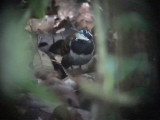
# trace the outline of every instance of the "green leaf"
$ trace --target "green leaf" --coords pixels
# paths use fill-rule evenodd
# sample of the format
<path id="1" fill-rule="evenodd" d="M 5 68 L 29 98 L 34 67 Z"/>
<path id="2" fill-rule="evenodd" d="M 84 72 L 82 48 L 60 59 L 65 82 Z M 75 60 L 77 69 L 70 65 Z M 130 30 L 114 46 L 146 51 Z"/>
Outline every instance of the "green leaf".
<path id="1" fill-rule="evenodd" d="M 148 28 L 148 24 L 144 18 L 138 14 L 134 13 L 130 14 L 132 13 L 128 14 L 124 14 L 117 17 L 114 22 L 115 23 L 115 27 L 118 29 L 122 30 L 129 31 L 132 29 L 147 30 Z"/>
<path id="2" fill-rule="evenodd" d="M 148 61 L 147 60 L 147 56 L 143 55 L 144 54 L 139 54 L 132 58 L 128 58 L 122 57 L 124 58 L 119 58 L 119 62 L 118 67 L 119 67 L 117 73 L 117 80 L 121 81 L 122 80 L 123 80 L 129 75 L 135 71 L 137 71 L 145 73 L 149 71 L 150 70 Z"/>
<path id="3" fill-rule="evenodd" d="M 30 7 L 34 14 L 37 18 L 41 18 L 45 15 L 45 11 L 49 1 L 51 0 L 28 0 Z"/>
<path id="4" fill-rule="evenodd" d="M 126 94 L 115 91 L 110 91 L 110 92 L 103 90 L 102 86 L 98 84 L 94 83 L 87 84 L 86 82 L 81 82 L 81 84 L 80 84 L 82 88 L 83 91 L 93 97 L 97 100 L 103 101 L 104 103 L 108 102 L 106 103 L 111 104 L 122 105 L 127 106 L 136 104 L 137 100 L 136 98 Z"/>
<path id="5" fill-rule="evenodd" d="M 29 17 L 29 13 L 28 11 L 23 15 L 17 14 L 17 17 L 16 15 L 12 15 L 12 12 L 18 12 L 9 10 L 5 13 L 8 16 L 4 16 L 5 22 L 8 24 L 4 24 L 2 39 L 1 43 L 2 45 L 0 49 L 1 53 L 2 69 L 2 78 L 1 85 L 2 89 L 5 94 L 6 95 L 10 97 L 15 98 L 17 97 L 19 92 L 21 93 L 21 92 L 25 91 L 29 92 L 40 99 L 53 108 L 62 103 L 61 102 L 53 93 L 52 93 L 43 86 L 38 85 L 36 82 L 31 69 L 30 66 L 32 63 L 34 52 L 33 45 L 31 39 L 25 29 L 26 24 Z"/>

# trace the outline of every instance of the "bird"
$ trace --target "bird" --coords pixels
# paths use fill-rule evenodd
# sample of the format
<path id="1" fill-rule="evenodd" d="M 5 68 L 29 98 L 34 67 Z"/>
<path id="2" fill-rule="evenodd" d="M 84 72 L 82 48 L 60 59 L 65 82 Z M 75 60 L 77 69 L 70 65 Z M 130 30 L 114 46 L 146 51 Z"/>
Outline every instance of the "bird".
<path id="1" fill-rule="evenodd" d="M 63 44 L 62 47 L 63 48 L 65 48 L 66 53 L 62 51 L 63 56 L 64 55 L 61 62 L 62 64 L 66 69 L 70 67 L 72 68 L 73 65 L 78 65 L 81 70 L 81 65 L 87 64 L 91 59 L 93 57 L 94 51 L 94 46 L 93 37 L 91 33 L 86 29 L 82 29 L 76 32 L 75 33 L 71 38 L 72 39 L 68 38 L 67 39 L 65 43 L 67 44 Z"/>
<path id="2" fill-rule="evenodd" d="M 69 36 L 64 40 L 61 40 L 56 43 L 50 47 L 49 51 L 55 53 L 59 53 L 63 56 L 62 59 L 61 63 L 64 68 L 68 69 L 70 67 L 72 68 L 73 64 L 75 66 L 79 66 L 80 70 L 81 69 L 81 65 L 87 64 L 90 61 L 94 54 L 95 44 L 94 46 L 93 35 L 86 29 L 83 29 L 79 30 L 75 30 L 75 32 Z M 57 48 L 60 48 L 58 51 Z"/>

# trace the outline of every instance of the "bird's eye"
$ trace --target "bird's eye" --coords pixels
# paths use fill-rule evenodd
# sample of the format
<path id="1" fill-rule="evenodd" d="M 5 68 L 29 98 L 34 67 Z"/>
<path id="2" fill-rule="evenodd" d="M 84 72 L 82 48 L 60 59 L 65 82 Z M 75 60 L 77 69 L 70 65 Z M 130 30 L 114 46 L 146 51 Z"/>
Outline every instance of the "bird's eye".
<path id="1" fill-rule="evenodd" d="M 80 30 L 79 33 L 82 34 L 83 34 L 83 30 Z"/>

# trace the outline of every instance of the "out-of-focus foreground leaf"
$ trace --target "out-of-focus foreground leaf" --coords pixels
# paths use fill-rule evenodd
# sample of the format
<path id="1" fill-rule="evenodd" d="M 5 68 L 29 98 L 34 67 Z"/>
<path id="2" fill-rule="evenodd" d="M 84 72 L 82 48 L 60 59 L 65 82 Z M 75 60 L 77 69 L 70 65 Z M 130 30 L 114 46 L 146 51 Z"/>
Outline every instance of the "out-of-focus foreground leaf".
<path id="1" fill-rule="evenodd" d="M 120 31 L 122 30 L 129 31 L 134 28 L 135 30 L 135 28 L 139 30 L 148 30 L 148 25 L 145 19 L 140 16 L 140 15 L 134 13 L 130 14 L 132 13 L 128 14 L 124 14 L 117 17 L 116 18 L 114 22 L 115 26 L 115 29 L 119 29 Z"/>
<path id="2" fill-rule="evenodd" d="M 135 71 L 138 71 L 142 73 L 146 73 L 149 72 L 150 68 L 149 64 L 147 60 L 147 56 L 146 56 L 142 54 L 138 54 L 138 55 L 132 58 L 124 58 L 126 57 L 119 58 L 119 66 L 118 64 L 119 69 L 119 71 L 118 69 L 116 76 L 117 74 L 117 80 L 120 81 L 124 80 L 126 77 Z"/>
<path id="3" fill-rule="evenodd" d="M 101 79 L 104 79 L 103 83 L 100 87 L 99 84 L 90 84 L 82 83 L 82 87 L 84 91 L 93 96 L 96 98 L 98 98 L 107 102 L 113 103 L 117 103 L 120 105 L 132 105 L 137 102 L 137 99 L 133 97 L 132 98 L 130 94 L 125 94 L 117 91 L 116 86 L 119 82 L 123 80 L 129 75 L 135 71 L 137 70 L 141 72 L 148 72 L 149 68 L 149 67 L 146 56 L 140 54 L 131 58 L 116 56 L 112 56 L 107 53 L 105 40 L 106 40 L 107 35 L 106 37 L 105 32 L 107 27 L 108 29 L 107 22 L 104 23 L 102 19 L 103 19 L 100 7 L 97 1 L 94 4 L 94 8 L 95 18 L 97 46 L 98 62 L 97 71 Z M 135 23 L 131 18 L 132 17 L 125 17 L 121 22 L 127 21 L 127 29 L 129 29 L 133 28 Z M 138 19 L 136 23 L 137 23 L 142 26 L 138 29 L 146 27 L 144 23 Z"/>
<path id="4" fill-rule="evenodd" d="M 108 92 L 103 90 L 101 86 L 101 85 L 94 83 L 90 83 L 89 86 L 86 82 L 82 82 L 82 88 L 85 92 L 93 97 L 99 101 L 99 100 L 104 102 L 104 103 L 116 105 L 122 105 L 126 106 L 125 105 L 129 106 L 130 105 L 134 105 L 137 101 L 137 99 L 127 94 L 121 93 L 116 91 L 112 91 L 108 93 Z"/>
<path id="5" fill-rule="evenodd" d="M 4 13 L 4 18 L 3 18 L 7 24 L 4 24 L 3 29 L 2 40 L 1 44 L 2 44 L 1 50 L 2 68 L 2 82 L 1 84 L 3 88 L 2 89 L 5 93 L 7 95 L 13 98 L 18 97 L 18 93 L 23 92 L 29 92 L 35 96 L 39 98 L 48 105 L 49 105 L 53 108 L 60 104 L 62 102 L 61 101 L 57 99 L 58 98 L 43 86 L 37 84 L 34 80 L 33 74 L 31 68 L 30 68 L 32 63 L 34 51 L 33 50 L 33 45 L 31 39 L 25 30 L 25 28 L 27 21 L 29 17 L 29 12 L 26 12 L 24 15 L 20 14 L 16 11 L 11 11 L 13 12 L 17 13 L 15 16 L 11 15 L 11 12 L 9 9 L 8 11 Z"/>
<path id="6" fill-rule="evenodd" d="M 126 80 L 125 79 L 126 77 L 131 74 L 135 71 L 138 71 L 142 73 L 146 73 L 149 72 L 150 68 L 149 64 L 147 60 L 147 56 L 143 54 L 137 54 L 137 55 L 131 58 L 125 57 L 117 57 L 110 55 L 109 55 L 106 63 L 106 67 L 107 71 L 106 72 L 110 74 L 112 78 L 117 80 L 118 81 Z"/>
<path id="7" fill-rule="evenodd" d="M 41 18 L 45 15 L 45 11 L 48 4 L 49 0 L 28 0 L 28 1 L 30 5 L 30 7 L 33 12 L 37 18 Z"/>

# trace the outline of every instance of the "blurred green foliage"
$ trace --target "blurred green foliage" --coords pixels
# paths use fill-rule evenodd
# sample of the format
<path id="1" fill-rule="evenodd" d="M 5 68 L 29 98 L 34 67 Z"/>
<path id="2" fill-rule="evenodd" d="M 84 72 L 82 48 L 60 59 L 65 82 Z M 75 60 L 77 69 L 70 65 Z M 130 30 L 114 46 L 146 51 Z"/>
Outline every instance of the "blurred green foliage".
<path id="1" fill-rule="evenodd" d="M 30 7 L 30 9 L 34 14 L 37 18 L 41 18 L 45 15 L 45 11 L 48 4 L 50 0 L 28 0 Z"/>
<path id="2" fill-rule="evenodd" d="M 2 70 L 3 68 L 2 75 L 3 80 L 2 82 L 3 86 L 3 90 L 5 91 L 7 95 L 11 96 L 16 97 L 18 92 L 27 91 L 36 96 L 46 103 L 48 105 L 52 106 L 53 108 L 62 102 L 52 93 L 43 86 L 37 85 L 34 81 L 33 73 L 31 73 L 31 69 L 29 67 L 32 61 L 34 51 L 31 44 L 31 40 L 28 34 L 24 30 L 31 11 L 35 14 L 37 18 L 42 18 L 45 14 L 45 10 L 49 1 L 50 0 L 28 0 L 30 7 L 26 12 L 26 13 L 15 16 L 11 15 L 12 12 L 9 9 L 5 14 L 10 16 L 5 18 L 7 23 L 4 27 L 2 37 L 2 41 L 3 47 L 1 48 Z M 90 84 L 82 83 L 82 87 L 85 92 L 93 96 L 97 99 L 99 99 L 110 104 L 123 105 L 131 105 L 135 104 L 137 99 L 129 94 L 119 92 L 115 87 L 116 82 L 119 82 L 125 79 L 128 75 L 137 70 L 143 72 L 147 72 L 149 69 L 147 59 L 141 55 L 138 55 L 132 58 L 127 58 L 110 55 L 107 53 L 106 42 L 107 37 L 106 32 L 108 28 L 108 22 L 103 22 L 102 18 L 102 11 L 101 7 L 98 2 L 93 3 L 95 18 L 97 50 L 98 59 L 97 70 L 99 77 L 103 79 L 103 84 L 95 83 Z M 134 19 L 133 21 L 133 16 L 124 15 L 119 17 L 115 23 L 118 28 L 123 28 L 129 30 L 136 26 L 139 29 L 146 28 L 146 23 L 142 21 L 138 18 L 135 23 Z M 132 92 L 136 93 L 145 89 L 136 90 Z"/>
<path id="3" fill-rule="evenodd" d="M 25 27 L 29 18 L 30 14 L 30 9 L 26 10 L 25 13 L 20 13 L 19 11 L 15 11 L 12 9 L 8 9 L 4 11 L 3 16 L 3 20 L 7 23 L 3 25 L 2 41 L 1 42 L 2 46 L 1 50 L 2 70 L 2 82 L 1 80 L 2 85 L 2 89 L 6 95 L 13 99 L 16 99 L 19 95 L 19 93 L 23 93 L 28 92 L 38 98 L 42 101 L 47 105 L 53 108 L 54 108 L 60 104 L 61 104 L 61 102 L 55 94 L 50 92 L 46 87 L 41 85 L 37 84 L 34 77 L 33 72 L 31 69 L 31 65 L 33 61 L 33 57 L 35 53 L 33 43 L 30 35 L 25 31 Z M 38 9 L 34 9 L 38 17 L 42 17 L 43 13 L 44 14 L 47 3 L 46 1 L 42 0 L 38 2 L 44 5 Z M 34 2 L 32 3 L 33 2 L 30 3 L 32 7 L 37 6 L 39 6 Z M 14 13 L 16 14 L 11 14 Z"/>
<path id="4" fill-rule="evenodd" d="M 116 74 L 115 75 L 117 80 L 120 81 L 125 80 L 126 77 L 131 74 L 135 71 L 138 71 L 142 73 L 146 73 L 149 72 L 150 69 L 149 64 L 147 58 L 148 57 L 144 54 L 137 54 L 137 55 L 131 58 L 123 57 L 115 58 L 114 57 L 112 61 L 114 61 L 113 70 L 115 67 L 116 71 L 115 69 L 116 73 L 115 71 Z M 116 65 L 117 62 L 117 67 Z"/>
<path id="5" fill-rule="evenodd" d="M 100 114 L 99 116 L 99 112 L 103 112 L 106 117 L 105 119 L 111 120 L 115 120 L 117 119 L 115 109 L 118 110 L 119 105 L 120 106 L 131 106 L 135 105 L 139 102 L 139 98 L 141 98 L 147 91 L 147 86 L 143 86 L 135 88 L 130 91 L 122 92 L 117 85 L 125 80 L 130 75 L 136 71 L 142 74 L 144 73 L 148 73 L 150 70 L 150 66 L 147 59 L 148 59 L 146 54 L 137 54 L 133 56 L 126 57 L 122 55 L 117 54 L 113 55 L 110 55 L 107 51 L 107 45 L 106 40 L 108 37 L 106 33 L 109 28 L 110 21 L 108 19 L 104 21 L 104 19 L 108 17 L 107 13 L 105 10 L 109 10 L 108 9 L 109 6 L 107 1 L 101 1 L 95 0 L 93 4 L 93 8 L 95 17 L 96 37 L 96 41 L 97 57 L 97 71 L 98 75 L 97 79 L 97 83 L 92 83 L 88 84 L 84 82 L 84 83 L 80 84 L 86 94 L 87 93 L 92 96 L 95 100 L 100 102 L 95 102 L 93 105 L 93 109 L 92 111 L 94 115 L 93 118 L 95 120 L 104 119 L 104 117 Z M 148 25 L 144 19 L 140 16 L 137 14 L 133 14 L 129 13 L 131 14 L 125 14 L 115 18 L 115 21 L 113 21 L 115 31 L 117 32 L 122 31 L 124 32 L 122 39 L 130 31 L 135 30 L 140 31 L 144 31 L 148 30 Z M 122 47 L 122 44 L 118 44 L 118 47 Z M 104 108 L 100 105 L 104 103 Z M 107 15 L 107 17 L 104 17 L 104 14 Z M 127 49 L 124 50 L 126 50 L 133 49 L 131 48 Z M 123 85 L 128 85 L 127 83 Z M 107 105 L 106 107 L 105 109 L 105 105 Z M 103 5 L 103 10 L 102 8 Z"/>
<path id="6" fill-rule="evenodd" d="M 148 26 L 147 21 L 138 14 L 134 13 L 126 13 L 128 14 L 124 14 L 117 17 L 116 18 L 114 22 L 115 29 L 120 30 L 129 31 L 133 29 L 136 29 L 140 31 L 141 30 L 148 30 Z"/>
<path id="7" fill-rule="evenodd" d="M 128 93 L 129 94 L 119 92 L 116 87 L 117 84 L 126 78 L 135 71 L 138 71 L 142 73 L 150 71 L 149 70 L 149 64 L 147 60 L 147 56 L 144 54 L 137 54 L 136 56 L 132 57 L 126 57 L 122 56 L 110 55 L 107 52 L 106 38 L 107 38 L 106 32 L 108 28 L 109 20 L 104 22 L 103 21 L 103 17 L 104 19 L 102 12 L 101 7 L 98 1 L 95 0 L 94 4 L 93 5 L 95 17 L 96 35 L 96 45 L 97 51 L 96 51 L 98 56 L 97 65 L 98 79 L 103 79 L 102 82 L 103 80 L 102 84 L 101 82 L 97 84 L 92 84 L 82 83 L 82 87 L 84 91 L 91 95 L 95 97 L 95 99 L 99 99 L 107 102 L 108 103 L 113 104 L 113 103 L 121 105 L 133 105 L 138 102 L 136 96 L 137 95 L 132 96 Z M 115 29 L 118 30 L 122 29 L 129 30 L 133 28 L 137 28 L 139 30 L 143 29 L 147 27 L 147 24 L 138 16 L 139 17 L 134 17 L 131 15 L 128 16 L 124 15 L 125 16 L 121 16 L 117 19 L 116 24 L 119 29 Z"/>

